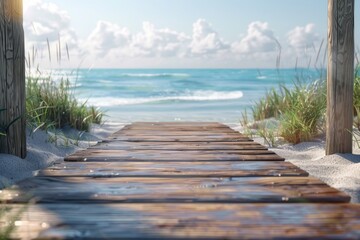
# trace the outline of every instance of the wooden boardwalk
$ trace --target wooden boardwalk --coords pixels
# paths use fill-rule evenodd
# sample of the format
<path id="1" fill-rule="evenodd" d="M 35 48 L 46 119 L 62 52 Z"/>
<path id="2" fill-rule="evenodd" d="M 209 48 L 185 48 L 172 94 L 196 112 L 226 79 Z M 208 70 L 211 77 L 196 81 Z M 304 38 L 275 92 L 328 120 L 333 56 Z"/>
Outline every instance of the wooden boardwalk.
<path id="1" fill-rule="evenodd" d="M 263 146 L 219 123 L 185 123 L 132 123 L 95 146 L 67 157 L 65 161 L 39 172 L 36 177 L 26 180 L 11 188 L 0 192 L 0 198 L 9 204 L 5 218 L 24 206 L 27 206 L 17 223 L 13 237 L 24 239 L 185 239 L 272 239 L 360 239 L 360 205 L 348 203 L 350 199 L 347 195 L 327 185 L 280 157 Z"/>

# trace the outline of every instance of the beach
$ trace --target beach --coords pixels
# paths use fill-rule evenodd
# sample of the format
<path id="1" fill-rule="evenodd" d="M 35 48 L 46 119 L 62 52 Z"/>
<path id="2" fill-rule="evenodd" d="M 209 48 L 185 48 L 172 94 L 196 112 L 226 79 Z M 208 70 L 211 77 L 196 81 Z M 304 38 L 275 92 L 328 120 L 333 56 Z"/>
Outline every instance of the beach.
<path id="1" fill-rule="evenodd" d="M 27 136 L 27 158 L 23 160 L 14 156 L 0 154 L 0 187 L 3 188 L 19 181 L 35 175 L 37 170 L 45 168 L 59 161 L 63 161 L 64 157 L 77 151 L 93 145 L 117 131 L 127 124 L 138 121 L 214 121 L 221 122 L 242 133 L 247 131 L 240 124 L 240 120 L 245 109 L 249 110 L 253 104 L 265 95 L 266 91 L 281 84 L 285 84 L 291 89 L 294 79 L 300 78 L 305 82 L 315 81 L 319 75 L 318 70 L 304 69 L 251 69 L 95 69 L 89 70 L 81 69 L 71 70 L 53 70 L 50 74 L 54 81 L 68 79 L 71 84 L 71 93 L 81 102 L 101 108 L 105 113 L 104 119 L 105 123 L 100 125 L 93 124 L 89 133 L 82 132 L 69 128 L 47 132 L 38 130 L 33 133 L 28 129 Z M 354 143 L 354 154 L 338 154 L 330 156 L 325 156 L 325 136 L 312 142 L 305 142 L 295 145 L 280 142 L 274 147 L 270 149 L 282 157 L 332 186 L 348 193 L 352 198 L 352 202 L 360 202 L 360 150 Z M 254 140 L 266 146 L 266 142 L 261 138 L 254 135 Z M 272 122 L 276 126 L 279 122 Z"/>
<path id="2" fill-rule="evenodd" d="M 113 123 L 109 122 L 102 125 L 93 125 L 90 132 L 81 135 L 81 139 L 76 141 L 72 140 L 68 141 L 62 137 L 58 137 L 55 144 L 54 139 L 54 135 L 39 130 L 27 137 L 28 143 L 28 155 L 26 159 L 21 159 L 17 157 L 4 154 L 0 154 L 0 189 L 9 186 L 17 182 L 36 175 L 37 170 L 50 166 L 56 162 L 63 161 L 64 157 L 74 152 L 95 144 L 102 139 L 121 129 L 127 123 Z M 354 146 L 354 154 L 337 154 L 329 156 L 325 156 L 325 143 L 322 139 L 314 142 L 304 142 L 296 145 L 288 144 L 284 144 L 270 149 L 288 161 L 298 166 L 308 172 L 312 176 L 316 177 L 333 187 L 343 191 L 351 196 L 351 202 L 356 203 L 360 203 L 360 149 Z M 71 129 L 64 129 L 62 136 L 66 136 L 70 137 L 79 135 L 78 131 Z M 230 127 L 239 131 L 243 129 L 239 124 L 231 124 Z M 264 145 L 263 138 L 255 137 L 254 140 Z"/>

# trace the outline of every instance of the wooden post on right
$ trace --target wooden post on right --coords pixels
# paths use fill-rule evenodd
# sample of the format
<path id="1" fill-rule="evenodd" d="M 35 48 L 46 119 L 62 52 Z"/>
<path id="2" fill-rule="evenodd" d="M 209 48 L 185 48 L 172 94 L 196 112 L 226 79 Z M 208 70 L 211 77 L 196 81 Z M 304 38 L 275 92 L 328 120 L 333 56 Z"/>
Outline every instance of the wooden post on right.
<path id="1" fill-rule="evenodd" d="M 353 116 L 353 95 L 354 73 L 354 0 L 328 0 L 328 58 L 327 81 L 327 115 L 326 138 L 326 155 L 338 153 L 352 153 L 352 138 Z"/>

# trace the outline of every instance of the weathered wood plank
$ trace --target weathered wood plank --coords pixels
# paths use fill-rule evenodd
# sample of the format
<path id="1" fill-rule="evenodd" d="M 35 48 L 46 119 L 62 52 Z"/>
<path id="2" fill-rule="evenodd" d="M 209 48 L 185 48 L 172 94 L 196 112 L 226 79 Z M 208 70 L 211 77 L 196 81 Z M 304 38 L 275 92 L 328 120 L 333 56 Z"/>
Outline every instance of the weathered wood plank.
<path id="1" fill-rule="evenodd" d="M 0 153 L 6 153 L 16 155 L 23 158 L 26 158 L 25 103 L 25 59 L 23 21 L 22 0 L 1 0 L 0 3 L 0 110 L 0 130 L 5 131 L 6 136 L 0 135 Z"/>
<path id="2" fill-rule="evenodd" d="M 174 131 L 160 130 L 156 131 L 142 130 L 130 131 L 126 130 L 121 132 L 117 132 L 112 135 L 112 137 L 125 136 L 177 136 L 194 136 L 198 137 L 207 136 L 216 136 L 221 137 L 219 136 L 228 137 L 247 137 L 237 132 L 215 132 L 195 131 Z"/>
<path id="3" fill-rule="evenodd" d="M 276 154 L 272 151 L 260 149 L 260 150 L 255 149 L 255 150 L 251 149 L 241 150 L 219 150 L 215 152 L 213 151 L 206 151 L 202 150 L 198 151 L 174 150 L 161 150 L 163 151 L 155 150 L 121 150 L 115 149 L 111 150 L 99 149 L 87 149 L 76 152 L 74 155 L 83 156 L 104 157 L 112 156 L 113 157 L 121 157 L 123 156 L 127 158 L 138 155 L 145 155 L 153 157 L 167 155 L 189 155 L 193 156 L 202 155 L 261 155 Z"/>
<path id="4" fill-rule="evenodd" d="M 0 193 L 0 199 L 5 202 L 12 203 L 22 203 L 30 201 L 30 199 L 35 198 L 37 202 L 48 203 L 62 203 L 66 202 L 73 203 L 92 203 L 129 202 L 150 203 L 154 202 L 175 203 L 195 202 L 212 203 L 218 202 L 225 203 L 287 203 L 296 202 L 300 203 L 319 202 L 349 202 L 350 198 L 348 195 L 328 186 L 324 182 L 312 177 L 267 177 L 259 178 L 255 177 L 241 178 L 124 178 L 108 178 L 56 177 L 36 177 L 21 182 L 17 185 Z"/>
<path id="5" fill-rule="evenodd" d="M 36 176 L 77 177 L 188 177 L 241 177 L 292 176 L 308 176 L 308 173 L 289 162 L 174 162 L 118 162 L 114 163 L 102 162 L 100 163 L 96 162 L 76 163 L 63 162 L 38 172 Z"/>
<path id="6" fill-rule="evenodd" d="M 329 155 L 336 153 L 352 153 L 352 146 L 353 110 L 353 96 L 354 74 L 354 12 L 355 5 L 354 0 L 328 0 L 328 54 L 327 83 L 327 101 L 326 154 Z"/>
<path id="7" fill-rule="evenodd" d="M 360 239 L 360 205 L 348 204 L 162 204 L 93 204 L 89 205 L 79 204 L 48 204 L 30 205 L 17 222 L 12 238 L 32 239 L 114 239 L 260 239 Z M 6 218 L 18 211 L 20 205 L 8 205 L 11 210 L 7 212 Z"/>
<path id="8" fill-rule="evenodd" d="M 175 150 L 198 151 L 202 150 L 205 151 L 231 150 L 266 150 L 267 148 L 259 143 L 247 141 L 248 142 L 136 142 L 115 141 L 111 142 L 102 142 L 89 148 L 89 149 L 118 150 Z"/>
<path id="9" fill-rule="evenodd" d="M 86 149 L 88 150 L 79 151 L 72 155 L 65 157 L 65 161 L 110 161 L 108 162 L 115 161 L 284 161 L 284 159 L 271 151 L 265 150 L 239 150 L 205 151 L 174 151 L 142 150 L 135 150 L 131 151 L 123 150 L 113 150 L 91 149 Z"/>
<path id="10" fill-rule="evenodd" d="M 120 130 L 116 133 L 135 131 L 155 131 L 153 132 L 161 131 L 165 131 L 165 130 L 170 132 L 179 131 L 188 132 L 188 133 L 193 131 L 200 132 L 200 131 L 212 133 L 239 133 L 229 128 L 217 128 L 197 127 L 158 127 L 154 128 L 146 127 L 126 128 L 125 127 Z"/>
<path id="11" fill-rule="evenodd" d="M 134 122 L 126 126 L 136 127 L 141 126 L 148 126 L 152 127 L 161 126 L 168 126 L 172 127 L 179 126 L 187 126 L 194 127 L 192 126 L 209 127 L 228 127 L 228 126 L 222 123 L 216 122 L 199 122 L 191 121 L 188 121 L 184 122 Z"/>
<path id="12" fill-rule="evenodd" d="M 135 125 L 127 125 L 125 126 L 117 132 L 115 134 L 126 132 L 138 132 L 142 131 L 151 132 L 158 132 L 160 131 L 165 132 L 163 131 L 171 132 L 178 131 L 187 132 L 209 133 L 213 132 L 214 133 L 240 133 L 236 131 L 225 125 L 216 126 L 198 125 L 190 125 L 192 124 L 186 125 L 168 125 L 164 124 L 152 125 L 136 125 L 136 122 Z"/>
<path id="13" fill-rule="evenodd" d="M 180 130 L 189 131 L 228 131 L 235 132 L 230 127 L 223 124 L 198 124 L 188 123 L 184 122 L 183 124 L 175 124 L 157 123 L 141 124 L 135 123 L 127 125 L 120 130 L 120 131 L 131 130 L 163 130 L 165 129 L 171 131 L 176 131 Z"/>
<path id="14" fill-rule="evenodd" d="M 174 129 L 178 128 L 207 129 L 230 129 L 230 127 L 224 124 L 216 123 L 197 123 L 191 122 L 193 123 L 188 122 L 178 123 L 167 123 L 163 122 L 155 123 L 150 123 L 144 124 L 136 122 L 128 125 L 123 128 L 124 129 L 135 129 L 146 128 L 150 129 L 169 128 L 174 128 Z"/>
<path id="15" fill-rule="evenodd" d="M 195 142 L 205 142 L 203 141 L 212 142 L 233 142 L 254 141 L 247 137 L 233 136 L 216 135 L 200 136 L 180 136 L 176 135 L 172 136 L 165 136 L 157 135 L 151 136 L 147 135 L 125 136 L 120 135 L 118 136 L 112 136 L 107 139 L 109 141 L 119 141 L 142 142 Z"/>
<path id="16" fill-rule="evenodd" d="M 128 132 L 135 131 L 160 131 L 164 130 L 173 131 L 179 131 L 183 130 L 188 131 L 194 131 L 201 132 L 199 131 L 208 132 L 230 132 L 228 133 L 235 132 L 239 132 L 227 126 L 218 127 L 204 126 L 159 126 L 132 126 L 126 125 L 121 129 L 117 132 L 130 131 Z"/>

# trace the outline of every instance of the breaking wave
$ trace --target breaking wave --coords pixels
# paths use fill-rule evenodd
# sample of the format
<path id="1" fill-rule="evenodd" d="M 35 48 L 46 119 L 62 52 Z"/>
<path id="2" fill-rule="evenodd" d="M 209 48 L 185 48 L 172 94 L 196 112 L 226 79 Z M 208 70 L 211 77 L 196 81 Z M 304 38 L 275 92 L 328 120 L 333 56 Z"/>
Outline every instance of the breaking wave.
<path id="1" fill-rule="evenodd" d="M 158 96 L 143 98 L 121 98 L 109 97 L 91 98 L 87 100 L 89 104 L 101 107 L 117 106 L 124 105 L 131 105 L 142 104 L 157 103 L 173 101 L 209 101 L 226 100 L 230 100 L 239 99 L 243 97 L 243 92 L 239 91 L 226 92 L 212 91 L 195 91 L 186 94 L 175 96 Z"/>
<path id="2" fill-rule="evenodd" d="M 189 74 L 181 73 L 158 73 L 154 74 L 142 73 L 124 73 L 126 74 L 121 74 L 121 77 L 145 78 L 167 78 L 171 77 L 176 78 L 181 78 L 190 77 L 190 75 Z"/>

